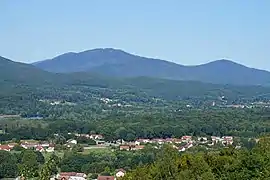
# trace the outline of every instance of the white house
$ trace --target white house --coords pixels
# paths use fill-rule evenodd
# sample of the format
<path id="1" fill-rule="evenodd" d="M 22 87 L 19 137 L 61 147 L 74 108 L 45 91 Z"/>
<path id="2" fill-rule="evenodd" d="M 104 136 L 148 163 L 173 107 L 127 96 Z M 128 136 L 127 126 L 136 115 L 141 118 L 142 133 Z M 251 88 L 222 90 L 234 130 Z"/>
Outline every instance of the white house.
<path id="1" fill-rule="evenodd" d="M 123 177 L 126 173 L 127 172 L 123 169 L 119 169 L 116 171 L 116 175 L 114 175 L 118 178 Z"/>
<path id="2" fill-rule="evenodd" d="M 72 144 L 77 144 L 77 140 L 71 139 L 67 141 L 67 143 Z"/>

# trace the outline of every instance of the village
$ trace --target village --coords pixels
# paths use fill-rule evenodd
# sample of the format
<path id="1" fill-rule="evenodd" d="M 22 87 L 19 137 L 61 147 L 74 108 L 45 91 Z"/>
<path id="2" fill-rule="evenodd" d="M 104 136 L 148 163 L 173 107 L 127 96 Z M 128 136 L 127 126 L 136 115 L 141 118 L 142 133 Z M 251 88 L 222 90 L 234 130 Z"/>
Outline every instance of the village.
<path id="1" fill-rule="evenodd" d="M 71 150 L 77 145 L 79 145 L 78 140 L 79 138 L 83 138 L 91 140 L 97 144 L 93 145 L 82 145 L 82 151 L 97 150 L 106 148 L 112 151 L 136 151 L 144 149 L 147 145 L 151 145 L 153 147 L 157 149 L 161 148 L 165 144 L 169 144 L 180 152 L 184 152 L 197 146 L 203 146 L 207 148 L 210 148 L 218 144 L 222 147 L 226 147 L 233 144 L 233 137 L 231 136 L 215 137 L 217 136 L 205 137 L 183 136 L 179 138 L 162 138 L 146 139 L 140 138 L 133 141 L 127 141 L 120 139 L 116 141 L 112 142 L 106 142 L 104 136 L 100 134 L 88 134 L 68 133 L 76 138 L 72 139 L 68 139 L 63 145 L 67 150 Z M 45 154 L 56 153 L 60 150 L 57 147 L 58 145 L 52 142 L 47 141 L 25 140 L 21 140 L 18 142 L 6 142 L 0 145 L 0 150 L 7 151 L 15 151 L 19 148 L 27 149 L 31 149 L 39 152 Z M 83 173 L 79 172 L 61 172 L 53 179 L 62 180 L 87 180 L 87 175 Z M 98 176 L 97 180 L 115 180 L 125 176 L 126 170 L 122 169 L 116 169 L 114 176 Z M 54 134 L 54 136 L 59 136 L 58 134 Z"/>

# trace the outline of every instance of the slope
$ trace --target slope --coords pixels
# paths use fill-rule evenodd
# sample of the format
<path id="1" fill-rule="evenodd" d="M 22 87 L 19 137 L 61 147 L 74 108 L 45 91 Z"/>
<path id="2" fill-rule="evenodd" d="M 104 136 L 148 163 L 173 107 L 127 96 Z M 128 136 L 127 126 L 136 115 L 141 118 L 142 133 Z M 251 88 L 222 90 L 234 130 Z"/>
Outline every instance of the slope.
<path id="1" fill-rule="evenodd" d="M 35 66 L 47 71 L 64 73 L 79 72 L 90 72 L 102 74 L 107 76 L 124 77 L 138 77 L 142 76 L 178 80 L 187 80 L 198 81 L 217 84 L 251 85 L 270 85 L 270 72 L 251 68 L 233 62 L 228 60 L 220 60 L 205 64 L 193 66 L 185 66 L 162 60 L 142 57 L 130 54 L 123 51 L 110 48 L 104 49 L 95 49 L 78 53 L 66 53 L 50 60 L 47 60 L 34 63 Z"/>
<path id="2" fill-rule="evenodd" d="M 96 74 L 87 72 L 83 72 L 63 74 L 50 73 L 39 69 L 31 65 L 14 62 L 5 58 L 1 58 L 0 61 L 0 77 L 1 95 L 16 94 L 17 96 L 24 93 L 28 95 L 43 94 L 43 93 L 49 95 L 53 93 L 60 95 L 69 94 L 68 96 L 76 95 L 76 92 L 91 93 L 93 89 L 99 89 L 103 92 L 110 92 L 115 93 L 120 92 L 134 93 L 135 96 L 144 94 L 149 97 L 159 97 L 170 100 L 174 100 L 192 97 L 197 97 L 201 99 L 205 99 L 209 98 L 212 99 L 222 95 L 228 96 L 233 99 L 246 98 L 251 98 L 266 94 L 267 95 L 270 90 L 269 88 L 258 86 L 246 86 L 222 85 L 192 81 L 183 81 L 162 79 L 146 77 L 126 78 L 115 78 L 103 76 Z"/>

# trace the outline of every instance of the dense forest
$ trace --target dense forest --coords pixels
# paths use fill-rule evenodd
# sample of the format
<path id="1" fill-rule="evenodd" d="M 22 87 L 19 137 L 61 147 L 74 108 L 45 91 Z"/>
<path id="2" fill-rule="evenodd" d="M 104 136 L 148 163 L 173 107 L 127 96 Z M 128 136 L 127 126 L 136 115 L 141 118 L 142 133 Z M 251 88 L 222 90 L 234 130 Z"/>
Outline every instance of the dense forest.
<path id="1" fill-rule="evenodd" d="M 249 138 L 256 137 L 270 132 L 269 119 L 269 109 L 232 109 L 210 110 L 187 110 L 172 112 L 165 110 L 162 112 L 143 112 L 136 114 L 127 114 L 123 112 L 113 112 L 95 119 L 90 112 L 80 115 L 76 114 L 76 109 L 69 113 L 58 118 L 36 119 L 4 119 L 0 120 L 0 128 L 5 131 L 5 134 L 1 134 L 0 137 L 2 141 L 14 139 L 30 139 L 47 140 L 53 134 L 57 133 L 66 136 L 70 133 L 83 133 L 96 132 L 104 135 L 106 139 L 110 141 L 120 139 L 129 140 L 133 140 L 137 138 L 157 138 L 180 137 L 184 135 L 201 136 L 221 136 L 228 135 Z M 51 114 L 56 117 L 58 115 Z"/>

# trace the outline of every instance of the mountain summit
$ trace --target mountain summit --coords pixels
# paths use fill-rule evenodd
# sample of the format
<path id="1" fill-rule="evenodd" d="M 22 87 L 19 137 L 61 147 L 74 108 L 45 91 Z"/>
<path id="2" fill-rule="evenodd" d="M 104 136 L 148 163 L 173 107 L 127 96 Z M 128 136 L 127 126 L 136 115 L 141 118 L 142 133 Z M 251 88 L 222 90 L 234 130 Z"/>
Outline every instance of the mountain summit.
<path id="1" fill-rule="evenodd" d="M 181 80 L 188 80 L 219 84 L 253 85 L 270 85 L 270 72 L 247 67 L 229 60 L 223 59 L 200 65 L 190 66 L 186 66 L 159 59 L 148 58 L 130 54 L 121 50 L 109 48 L 100 48 L 77 53 L 67 53 L 48 60 L 37 62 L 33 64 L 37 67 L 50 72 L 64 73 L 79 72 L 93 72 L 109 76 L 124 77 L 138 77 L 143 76 L 168 79 Z"/>

